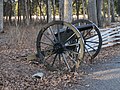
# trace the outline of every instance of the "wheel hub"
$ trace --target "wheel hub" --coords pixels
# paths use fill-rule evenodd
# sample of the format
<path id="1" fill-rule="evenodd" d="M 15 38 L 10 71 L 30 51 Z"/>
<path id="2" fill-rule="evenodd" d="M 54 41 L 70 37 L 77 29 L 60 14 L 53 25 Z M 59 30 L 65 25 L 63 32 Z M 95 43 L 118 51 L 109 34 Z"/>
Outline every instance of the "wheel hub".
<path id="1" fill-rule="evenodd" d="M 62 45 L 63 44 L 57 43 L 54 45 L 54 52 L 59 54 L 63 53 L 64 49 Z"/>

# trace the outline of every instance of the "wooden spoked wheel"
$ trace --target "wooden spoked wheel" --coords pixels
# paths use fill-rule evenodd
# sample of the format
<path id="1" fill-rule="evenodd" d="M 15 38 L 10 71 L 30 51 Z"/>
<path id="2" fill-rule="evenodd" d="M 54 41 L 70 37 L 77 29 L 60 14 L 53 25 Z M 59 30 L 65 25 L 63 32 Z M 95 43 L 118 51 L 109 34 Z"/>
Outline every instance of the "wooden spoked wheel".
<path id="1" fill-rule="evenodd" d="M 73 71 L 77 68 L 79 67 L 80 62 L 83 58 L 84 54 L 84 44 L 82 36 L 78 30 L 78 29 L 74 27 L 74 26 L 69 23 L 62 21 L 54 21 L 50 23 L 49 23 L 42 28 L 39 33 L 37 37 L 37 43 L 36 45 L 37 49 L 37 53 L 39 57 L 43 63 L 46 67 L 47 69 L 52 70 L 60 70 L 69 71 Z M 74 37 L 74 42 L 71 43 L 71 41 Z"/>
<path id="2" fill-rule="evenodd" d="M 85 54 L 84 58 L 86 61 L 86 59 L 90 61 L 90 63 L 92 63 L 94 58 L 97 56 L 100 51 L 102 44 L 102 38 L 98 27 L 92 22 L 88 20 L 84 19 L 78 19 L 80 20 L 73 21 L 72 24 L 76 27 L 78 28 L 78 29 L 81 33 L 83 37 L 85 45 Z M 84 28 L 79 28 L 81 27 L 82 27 Z M 87 27 L 89 28 L 86 28 Z"/>

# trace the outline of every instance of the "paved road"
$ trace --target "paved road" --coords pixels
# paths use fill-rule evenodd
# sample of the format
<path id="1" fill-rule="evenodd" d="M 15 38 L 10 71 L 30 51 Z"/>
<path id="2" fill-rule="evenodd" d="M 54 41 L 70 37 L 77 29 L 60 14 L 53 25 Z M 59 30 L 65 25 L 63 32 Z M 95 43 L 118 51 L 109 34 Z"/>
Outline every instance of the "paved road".
<path id="1" fill-rule="evenodd" d="M 120 56 L 116 56 L 116 57 L 109 58 L 111 59 L 107 61 L 107 62 L 94 65 L 93 66 L 88 68 L 87 70 L 86 68 L 86 72 L 88 72 L 88 76 L 87 74 L 84 79 L 85 79 L 85 82 L 83 86 L 81 88 L 81 86 L 76 88 L 75 90 L 120 90 Z"/>

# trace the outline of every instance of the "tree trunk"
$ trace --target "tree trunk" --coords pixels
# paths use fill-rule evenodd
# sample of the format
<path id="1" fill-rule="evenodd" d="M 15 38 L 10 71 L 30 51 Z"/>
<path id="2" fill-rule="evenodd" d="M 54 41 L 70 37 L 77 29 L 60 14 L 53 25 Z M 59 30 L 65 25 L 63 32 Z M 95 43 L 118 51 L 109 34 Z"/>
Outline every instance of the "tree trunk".
<path id="1" fill-rule="evenodd" d="M 118 0 L 117 7 L 118 7 L 117 12 L 120 17 L 120 0 Z"/>
<path id="2" fill-rule="evenodd" d="M 31 0 L 29 2 L 29 14 L 30 22 L 32 22 L 32 6 L 31 2 L 32 4 Z"/>
<path id="3" fill-rule="evenodd" d="M 64 20 L 64 0 L 59 0 L 59 18 L 60 20 Z"/>
<path id="4" fill-rule="evenodd" d="M 82 0 L 82 3 L 83 15 L 84 20 L 86 18 L 85 13 L 86 12 L 85 5 L 85 0 Z"/>
<path id="5" fill-rule="evenodd" d="M 40 2 L 37 0 L 38 6 L 39 4 L 40 14 L 40 21 L 42 21 L 42 7 L 41 0 L 40 1 Z"/>
<path id="6" fill-rule="evenodd" d="M 53 10 L 53 20 L 55 21 L 56 10 L 55 7 L 55 0 L 52 0 L 52 4 Z"/>
<path id="7" fill-rule="evenodd" d="M 26 21 L 25 20 L 25 15 L 26 15 L 25 11 L 26 13 L 25 8 L 25 0 L 21 0 L 22 10 L 23 19 L 23 23 L 24 25 Z"/>
<path id="8" fill-rule="evenodd" d="M 20 0 L 18 0 L 18 25 L 20 22 L 20 15 L 21 17 L 20 12 Z"/>
<path id="9" fill-rule="evenodd" d="M 77 19 L 79 19 L 79 15 L 80 7 L 80 0 L 75 0 L 76 4 L 76 13 Z"/>
<path id="10" fill-rule="evenodd" d="M 0 32 L 3 32 L 3 0 L 0 0 Z"/>
<path id="11" fill-rule="evenodd" d="M 42 10 L 43 4 L 41 3 L 44 3 L 40 0 L 41 1 L 37 0 L 38 6 L 39 4 L 40 14 L 40 21 L 45 20 L 45 15 L 44 15 Z"/>
<path id="12" fill-rule="evenodd" d="M 10 0 L 10 3 L 8 7 L 9 9 L 9 23 L 12 24 L 12 2 Z M 3 7 L 4 9 L 4 6 Z"/>
<path id="13" fill-rule="evenodd" d="M 111 20 L 113 22 L 115 22 L 115 11 L 114 4 L 114 0 L 111 0 L 111 17 L 112 15 Z"/>
<path id="14" fill-rule="evenodd" d="M 111 16 L 110 11 L 110 0 L 108 0 L 108 25 L 110 25 L 111 21 L 111 19 L 110 14 Z"/>
<path id="15" fill-rule="evenodd" d="M 96 4 L 96 0 L 88 0 L 88 15 L 89 19 L 95 23 L 96 24 L 98 24 L 97 17 L 97 13 Z"/>
<path id="16" fill-rule="evenodd" d="M 28 7 L 29 9 L 28 2 L 29 4 L 29 0 L 27 0 L 26 2 L 25 0 L 25 5 L 26 17 L 26 24 L 29 25 L 30 24 L 29 15 L 29 11 Z"/>
<path id="17" fill-rule="evenodd" d="M 103 0 L 97 0 L 97 15 L 98 25 L 99 27 L 103 27 L 103 24 L 102 21 L 103 23 L 102 18 L 102 13 L 101 15 L 102 11 L 102 6 Z"/>
<path id="18" fill-rule="evenodd" d="M 47 11 L 46 14 L 47 12 L 47 22 L 51 22 L 52 21 L 51 14 L 51 6 L 50 8 L 51 5 L 50 0 L 46 0 L 46 4 L 47 8 L 46 7 Z"/>
<path id="19" fill-rule="evenodd" d="M 103 3 L 103 22 L 107 21 L 106 20 L 106 10 L 105 3 Z M 105 0 L 102 1 L 105 2 Z"/>
<path id="20" fill-rule="evenodd" d="M 64 0 L 64 21 L 71 22 L 72 22 L 72 0 Z"/>

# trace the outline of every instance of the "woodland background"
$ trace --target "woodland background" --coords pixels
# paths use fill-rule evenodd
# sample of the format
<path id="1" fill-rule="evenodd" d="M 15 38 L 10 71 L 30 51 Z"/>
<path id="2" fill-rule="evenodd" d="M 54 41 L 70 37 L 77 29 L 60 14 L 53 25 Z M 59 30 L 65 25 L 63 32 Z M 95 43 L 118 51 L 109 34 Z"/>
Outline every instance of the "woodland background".
<path id="1" fill-rule="evenodd" d="M 11 25 L 29 25 L 34 23 L 38 23 L 49 22 L 55 20 L 65 20 L 66 22 L 66 18 L 69 18 L 69 22 L 75 19 L 83 18 L 92 20 L 94 23 L 98 24 L 98 26 L 102 27 L 106 25 L 108 25 L 112 22 L 113 22 L 117 21 L 119 16 L 120 16 L 120 1 L 118 0 L 1 0 L 0 2 L 1 8 L 0 15 L 2 19 L 4 16 L 4 20 L 3 21 L 6 26 L 6 24 Z M 2 15 L 3 13 L 3 17 Z M 66 17 L 67 16 L 69 17 Z M 2 23 L 2 20 L 1 21 Z"/>
<path id="2" fill-rule="evenodd" d="M 34 53 L 36 53 L 36 41 L 37 35 L 42 26 L 52 21 L 57 20 L 63 20 L 68 22 L 72 22 L 73 20 L 80 19 L 82 18 L 91 20 L 99 26 L 99 28 L 108 28 L 112 27 L 112 25 L 118 26 L 120 25 L 119 20 L 120 22 L 120 0 L 0 0 L 0 54 L 0 90 L 47 90 L 74 90 L 77 88 L 79 90 L 83 87 L 89 88 L 88 87 L 90 86 L 85 83 L 84 76 L 88 74 L 85 72 L 70 73 L 66 74 L 58 72 L 50 72 L 45 70 L 44 65 L 40 64 L 37 62 L 33 60 L 34 61 L 29 61 L 25 59 L 25 57 Z M 96 58 L 96 63 L 99 63 L 101 61 L 106 61 L 110 59 L 113 55 L 115 57 L 120 55 L 120 45 L 116 45 L 114 46 L 102 49 L 100 53 Z M 44 79 L 32 78 L 32 75 L 39 71 L 45 73 Z M 84 69 L 92 70 L 90 66 L 84 65 L 87 67 L 84 67 L 80 66 Z M 115 26 L 115 30 L 105 29 L 110 31 L 113 34 L 116 29 L 116 27 Z"/>
<path id="3" fill-rule="evenodd" d="M 35 47 L 35 43 L 37 35 L 42 25 L 43 26 L 45 24 L 55 20 L 63 20 L 68 22 L 72 22 L 74 20 L 84 18 L 84 19 L 88 19 L 92 21 L 97 24 L 100 28 L 104 28 L 108 26 L 111 27 L 112 23 L 115 23 L 115 25 L 118 25 L 118 23 L 116 23 L 120 21 L 119 15 L 120 17 L 120 0 L 0 0 L 0 31 L 2 32 L 6 32 L 6 31 L 10 34 L 6 36 L 9 36 L 9 44 L 7 41 L 6 45 L 10 47 L 20 47 L 20 48 L 25 46 L 25 48 L 27 47 L 31 47 L 31 45 Z"/>

